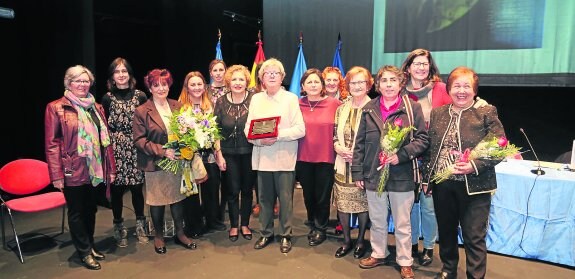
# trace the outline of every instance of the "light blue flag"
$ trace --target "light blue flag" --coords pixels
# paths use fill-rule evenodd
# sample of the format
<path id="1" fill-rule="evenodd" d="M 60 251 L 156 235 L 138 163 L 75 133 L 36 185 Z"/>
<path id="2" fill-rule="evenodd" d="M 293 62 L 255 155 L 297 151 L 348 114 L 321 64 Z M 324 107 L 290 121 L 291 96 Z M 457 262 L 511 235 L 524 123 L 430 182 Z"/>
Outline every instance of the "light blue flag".
<path id="1" fill-rule="evenodd" d="M 215 59 L 222 60 L 223 62 L 223 58 L 222 55 L 220 39 L 219 38 L 216 47 L 216 54 Z M 210 76 L 210 85 L 213 81 L 213 80 Z M 219 36 L 221 36 L 221 33 L 219 33 Z"/>
<path id="2" fill-rule="evenodd" d="M 298 97 L 302 97 L 300 95 L 300 80 L 303 75 L 307 69 L 307 68 L 303 51 L 303 44 L 301 39 L 300 38 L 299 49 L 299 50 L 291 81 L 289 91 L 295 93 Z"/>
<path id="3" fill-rule="evenodd" d="M 343 65 L 340 54 L 341 50 L 342 43 L 340 34 L 338 34 L 338 40 L 333 59 L 332 66 L 335 67 L 339 68 L 343 76 L 345 77 L 345 73 Z"/>
<path id="4" fill-rule="evenodd" d="M 221 48 L 221 44 L 219 40 L 218 41 L 216 47 L 216 54 L 215 59 L 222 60 L 223 60 Z"/>

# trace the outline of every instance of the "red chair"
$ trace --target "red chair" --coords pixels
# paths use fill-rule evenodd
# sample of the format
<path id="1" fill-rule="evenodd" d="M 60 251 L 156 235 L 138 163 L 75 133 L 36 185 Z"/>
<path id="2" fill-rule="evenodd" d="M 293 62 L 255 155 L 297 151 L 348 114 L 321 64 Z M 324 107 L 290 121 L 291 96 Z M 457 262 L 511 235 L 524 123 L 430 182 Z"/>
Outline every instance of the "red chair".
<path id="1" fill-rule="evenodd" d="M 31 159 L 18 159 L 3 166 L 0 170 L 0 189 L 9 194 L 24 197 L 15 198 L 5 201 L 0 195 L 1 207 L 0 209 L 1 213 L 0 221 L 2 228 L 2 239 L 5 250 L 7 248 L 4 225 L 4 208 L 6 208 L 10 219 L 21 263 L 25 263 L 23 257 L 20 245 L 20 241 L 16 231 L 12 211 L 30 213 L 39 212 L 48 210 L 59 207 L 63 207 L 62 218 L 61 231 L 58 235 L 64 233 L 65 206 L 66 202 L 62 192 L 37 193 L 51 184 L 49 176 L 47 163 L 39 160 Z"/>

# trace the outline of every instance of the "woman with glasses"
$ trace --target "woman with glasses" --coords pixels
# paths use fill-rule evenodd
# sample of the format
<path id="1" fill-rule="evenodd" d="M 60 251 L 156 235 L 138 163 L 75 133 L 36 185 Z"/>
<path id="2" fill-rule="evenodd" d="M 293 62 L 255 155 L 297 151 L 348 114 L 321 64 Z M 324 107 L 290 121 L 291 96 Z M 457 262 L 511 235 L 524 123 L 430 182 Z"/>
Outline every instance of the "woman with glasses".
<path id="1" fill-rule="evenodd" d="M 239 232 L 245 240 L 252 240 L 252 233 L 249 227 L 249 221 L 251 213 L 253 196 L 253 187 L 255 180 L 255 173 L 252 169 L 251 162 L 253 145 L 249 143 L 244 132 L 249 106 L 254 93 L 248 91 L 247 87 L 250 82 L 250 72 L 244 65 L 233 65 L 226 72 L 224 80 L 229 92 L 217 100 L 214 113 L 223 137 L 219 144 L 222 148 L 216 151 L 217 161 L 219 167 L 222 172 L 222 187 L 227 189 L 221 191 L 227 194 L 224 198 L 228 203 L 230 224 L 229 237 L 230 241 L 234 242 L 238 240 Z"/>
<path id="2" fill-rule="evenodd" d="M 169 88 L 173 82 L 171 73 L 165 69 L 153 69 L 144 78 L 145 85 L 151 93 L 151 98 L 136 109 L 133 122 L 133 131 L 134 143 L 138 152 L 137 156 L 138 167 L 145 172 L 146 187 L 146 202 L 150 207 L 150 211 L 155 233 L 154 240 L 154 251 L 159 254 L 165 254 L 167 251 L 164 239 L 164 213 L 166 205 L 170 205 L 170 209 L 176 231 L 174 241 L 187 249 L 196 249 L 197 245 L 184 234 L 184 200 L 186 196 L 180 192 L 181 174 L 175 174 L 169 171 L 162 170 L 156 163 L 163 158 L 176 159 L 175 149 L 162 147 L 168 139 L 170 119 L 173 113 L 178 111 L 181 107 L 180 103 L 168 98 Z"/>
<path id="3" fill-rule="evenodd" d="M 366 230 L 369 219 L 367 199 L 365 190 L 355 186 L 352 180 L 351 169 L 351 165 L 355 140 L 360 121 L 361 111 L 364 105 L 370 101 L 368 94 L 373 85 L 374 80 L 369 70 L 363 67 L 356 66 L 351 68 L 346 74 L 345 83 L 347 88 L 352 98 L 343 103 L 337 110 L 335 118 L 334 137 L 334 148 L 336 153 L 335 166 L 335 177 L 334 194 L 337 210 L 338 218 L 341 223 L 344 239 L 344 245 L 339 248 L 335 254 L 336 259 L 346 256 L 353 249 L 354 258 L 358 259 L 364 256 L 366 250 L 364 240 Z M 350 219 L 352 213 L 357 215 L 359 228 L 358 236 L 354 249 L 351 237 Z"/>
<path id="4" fill-rule="evenodd" d="M 447 93 L 445 83 L 443 83 L 440 77 L 439 72 L 431 53 L 425 49 L 416 49 L 409 53 L 402 65 L 401 70 L 406 74 L 407 80 L 404 89 L 404 93 L 407 94 L 414 100 L 421 105 L 425 121 L 428 125 L 431 109 L 451 103 L 451 99 Z M 435 243 L 437 239 L 437 224 L 431 192 L 427 188 L 427 184 L 422 184 L 422 186 L 417 188 L 415 192 L 416 197 L 414 206 L 411 213 L 412 237 L 412 256 L 419 258 L 419 264 L 425 266 L 431 264 L 433 260 L 433 251 Z M 423 237 L 423 252 L 419 257 L 418 246 L 420 232 Z"/>
<path id="5" fill-rule="evenodd" d="M 96 103 L 94 97 L 89 90 L 94 81 L 94 76 L 85 66 L 77 65 L 67 69 L 64 79 L 64 96 L 48 104 L 45 111 L 45 150 L 47 163 L 49 167 L 51 180 L 54 187 L 63 192 L 66 200 L 69 229 L 73 243 L 82 262 L 86 268 L 94 270 L 102 269 L 99 261 L 105 259 L 105 255 L 95 249 L 94 242 L 94 235 L 97 207 L 98 188 L 108 186 L 116 180 L 116 166 L 104 109 L 100 104 Z"/>
<path id="6" fill-rule="evenodd" d="M 328 96 L 325 91 L 325 84 L 320 71 L 312 67 L 306 71 L 301 78 L 300 83 L 303 97 L 299 100 L 299 104 L 307 133 L 305 137 L 299 139 L 296 169 L 297 178 L 302 187 L 305 205 L 307 212 L 307 223 L 312 228 L 308 235 L 308 244 L 313 247 L 325 242 L 330 212 L 330 199 L 333 185 L 335 153 L 332 145 L 335 113 L 341 103 L 338 99 Z"/>
<path id="7" fill-rule="evenodd" d="M 253 145 L 252 158 L 252 168 L 257 171 L 257 180 L 259 200 L 261 208 L 259 218 L 261 230 L 261 236 L 254 245 L 254 249 L 262 249 L 274 241 L 274 221 L 273 208 L 275 200 L 279 198 L 280 248 L 281 253 L 288 253 L 292 247 L 291 237 L 292 233 L 293 196 L 295 181 L 295 169 L 298 146 L 298 139 L 305 136 L 305 126 L 296 95 L 283 89 L 281 84 L 285 76 L 283 64 L 274 57 L 263 62 L 258 74 L 265 88 L 263 92 L 256 94 L 252 97 L 246 122 L 251 124 L 252 120 L 256 120 L 274 117 L 280 117 L 277 126 L 277 136 L 250 140 Z M 248 136 L 250 125 L 246 125 L 244 132 Z"/>
<path id="8" fill-rule="evenodd" d="M 381 95 L 372 100 L 363 107 L 362 113 L 356 139 L 351 167 L 353 179 L 357 187 L 365 189 L 368 201 L 369 215 L 371 221 L 370 240 L 372 251 L 371 256 L 360 261 L 359 266 L 363 268 L 371 268 L 392 262 L 387 258 L 390 253 L 387 246 L 388 234 L 388 206 L 391 212 L 395 226 L 396 262 L 400 267 L 401 278 L 414 278 L 412 267 L 410 214 L 414 201 L 414 191 L 416 187 L 414 180 L 413 160 L 420 156 L 429 146 L 429 140 L 421 107 L 417 102 L 411 102 L 409 98 L 402 98 L 400 93 L 405 81 L 405 75 L 395 66 L 382 66 L 376 76 L 376 91 Z M 405 137 L 394 154 L 382 154 L 382 137 L 386 136 L 392 126 L 404 128 L 412 125 L 415 129 Z M 389 166 L 388 178 L 383 190 L 378 187 L 385 165 Z"/>
<path id="9" fill-rule="evenodd" d="M 123 204 L 123 195 L 129 189 L 131 193 L 133 209 L 136 216 L 136 235 L 140 243 L 148 243 L 148 238 L 145 230 L 144 199 L 143 193 L 144 173 L 136 167 L 136 149 L 133 143 L 132 128 L 132 122 L 135 108 L 147 101 L 146 93 L 135 89 L 136 81 L 131 66 L 124 58 L 118 57 L 112 61 L 108 69 L 108 75 L 107 86 L 109 91 L 102 98 L 102 104 L 108 116 L 108 122 L 117 168 L 117 177 L 111 189 L 111 200 L 113 217 L 114 235 L 117 247 L 127 247 L 128 243 L 127 237 L 128 233 L 122 218 Z"/>

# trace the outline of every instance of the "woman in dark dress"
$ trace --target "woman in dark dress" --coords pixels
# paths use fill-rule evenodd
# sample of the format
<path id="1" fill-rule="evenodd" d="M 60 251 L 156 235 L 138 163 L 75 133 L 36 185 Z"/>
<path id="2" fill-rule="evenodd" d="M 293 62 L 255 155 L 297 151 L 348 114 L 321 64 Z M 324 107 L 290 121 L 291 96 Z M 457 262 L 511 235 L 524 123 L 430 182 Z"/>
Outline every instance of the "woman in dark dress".
<path id="1" fill-rule="evenodd" d="M 117 177 L 111 188 L 111 199 L 114 229 L 114 237 L 118 247 L 127 247 L 128 243 L 127 237 L 128 233 L 122 219 L 123 203 L 123 195 L 129 189 L 132 196 L 132 203 L 136 219 L 136 235 L 140 243 L 148 243 L 148 238 L 145 229 L 144 200 L 143 192 L 144 178 L 144 173 L 136 167 L 137 157 L 137 152 L 133 143 L 132 122 L 135 109 L 147 100 L 145 93 L 135 88 L 136 81 L 131 66 L 124 58 L 118 57 L 109 65 L 107 85 L 109 91 L 103 96 L 101 101 L 107 116 L 110 129 L 110 135 L 117 167 Z"/>

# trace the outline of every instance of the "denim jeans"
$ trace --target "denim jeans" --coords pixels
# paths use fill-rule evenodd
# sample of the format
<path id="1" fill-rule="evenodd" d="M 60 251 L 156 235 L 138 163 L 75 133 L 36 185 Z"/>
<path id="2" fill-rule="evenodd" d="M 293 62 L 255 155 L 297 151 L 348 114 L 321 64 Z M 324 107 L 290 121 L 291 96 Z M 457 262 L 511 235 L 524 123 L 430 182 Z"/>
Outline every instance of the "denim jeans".
<path id="1" fill-rule="evenodd" d="M 413 245 L 417 244 L 420 236 L 423 236 L 423 247 L 427 249 L 433 249 L 437 238 L 437 222 L 435 214 L 433 199 L 431 196 L 426 196 L 423 191 L 420 191 L 420 196 L 419 203 L 414 204 L 411 212 L 412 240 Z"/>

